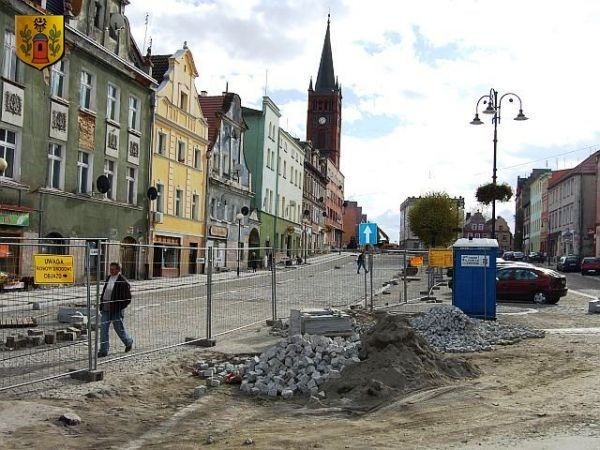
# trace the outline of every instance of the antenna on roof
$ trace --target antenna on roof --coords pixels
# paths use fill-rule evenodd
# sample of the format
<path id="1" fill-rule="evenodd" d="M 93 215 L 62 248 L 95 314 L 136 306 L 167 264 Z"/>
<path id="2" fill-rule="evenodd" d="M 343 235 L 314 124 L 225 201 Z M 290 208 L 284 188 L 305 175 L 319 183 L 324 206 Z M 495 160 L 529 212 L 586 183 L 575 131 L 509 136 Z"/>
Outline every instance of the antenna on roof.
<path id="1" fill-rule="evenodd" d="M 145 27 L 143 44 L 142 49 L 146 49 L 147 47 L 147 39 L 148 35 L 149 23 L 150 14 L 147 12 L 146 11 L 145 18 Z"/>

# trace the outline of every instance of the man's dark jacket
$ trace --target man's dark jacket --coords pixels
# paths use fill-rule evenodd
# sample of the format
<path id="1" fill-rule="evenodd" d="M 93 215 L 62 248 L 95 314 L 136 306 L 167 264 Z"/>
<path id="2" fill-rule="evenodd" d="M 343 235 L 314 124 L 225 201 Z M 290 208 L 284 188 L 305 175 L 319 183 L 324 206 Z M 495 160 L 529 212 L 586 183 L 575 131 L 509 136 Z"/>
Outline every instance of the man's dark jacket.
<path id="1" fill-rule="evenodd" d="M 131 296 L 130 285 L 127 279 L 120 273 L 119 274 L 113 288 L 109 305 L 109 313 L 112 314 L 127 307 L 131 301 Z M 104 310 L 103 305 L 108 302 L 104 300 L 104 295 L 110 276 L 106 278 L 101 297 L 101 310 Z"/>

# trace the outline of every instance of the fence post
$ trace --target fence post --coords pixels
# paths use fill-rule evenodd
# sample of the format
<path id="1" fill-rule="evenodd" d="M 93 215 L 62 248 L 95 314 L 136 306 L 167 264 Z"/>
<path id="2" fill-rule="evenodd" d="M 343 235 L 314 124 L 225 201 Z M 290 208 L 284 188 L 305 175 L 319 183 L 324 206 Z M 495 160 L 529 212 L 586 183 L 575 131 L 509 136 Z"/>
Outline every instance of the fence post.
<path id="1" fill-rule="evenodd" d="M 407 251 L 405 246 L 404 251 L 404 257 L 403 278 L 403 284 L 404 298 L 404 302 L 407 303 L 408 302 L 407 281 Z"/>
<path id="2" fill-rule="evenodd" d="M 272 319 L 273 321 L 277 320 L 277 305 L 276 282 L 276 267 L 275 260 L 273 252 L 274 248 L 270 248 L 271 261 L 271 268 L 272 298 Z"/>
<path id="3" fill-rule="evenodd" d="M 96 330 L 95 341 L 96 345 L 92 346 L 92 336 L 91 313 L 92 308 L 91 291 L 91 253 L 90 249 L 91 243 L 87 242 L 85 248 L 85 268 L 86 272 L 87 322 L 88 366 L 88 370 L 82 370 L 71 373 L 71 378 L 82 380 L 88 382 L 98 381 L 103 380 L 104 372 L 97 370 L 97 352 L 98 330 L 99 323 L 98 320 L 98 294 L 96 297 L 96 322 L 95 326 Z"/>
<path id="4" fill-rule="evenodd" d="M 373 301 L 373 249 L 371 248 L 370 252 L 368 255 L 368 262 L 370 277 L 370 311 L 372 312 L 374 308 Z"/>
<path id="5" fill-rule="evenodd" d="M 213 261 L 214 255 L 213 251 L 213 247 L 208 247 L 208 251 L 207 280 L 207 298 L 206 321 L 206 343 L 212 343 L 212 345 L 206 345 L 209 346 L 213 346 L 215 342 L 212 338 L 212 283 Z"/>

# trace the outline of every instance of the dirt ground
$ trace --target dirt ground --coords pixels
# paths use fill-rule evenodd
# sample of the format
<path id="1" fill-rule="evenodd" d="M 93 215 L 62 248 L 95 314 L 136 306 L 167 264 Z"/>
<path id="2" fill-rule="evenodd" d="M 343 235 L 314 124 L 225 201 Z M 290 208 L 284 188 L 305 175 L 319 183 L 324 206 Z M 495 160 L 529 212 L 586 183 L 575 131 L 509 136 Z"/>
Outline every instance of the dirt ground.
<path id="1" fill-rule="evenodd" d="M 0 400 L 0 449 L 193 449 L 198 448 L 325 449 L 434 449 L 449 448 L 600 449 L 600 334 L 548 334 L 542 339 L 530 339 L 511 346 L 497 347 L 495 351 L 457 356 L 462 362 L 476 368 L 479 376 L 446 380 L 400 396 L 390 395 L 377 407 L 365 413 L 297 398 L 293 401 L 259 399 L 243 395 L 237 386 L 226 385 L 213 389 L 203 398 L 194 401 L 191 392 L 204 381 L 192 375 L 191 367 L 197 359 L 208 357 L 206 351 L 190 349 L 167 357 L 131 375 L 113 374 L 101 383 L 85 385 L 85 395 L 47 393 Z M 499 319 L 541 328 L 582 327 L 600 326 L 600 315 L 581 315 L 577 318 L 553 308 L 539 308 L 536 313 L 503 317 Z M 82 424 L 67 427 L 57 421 L 58 414 L 70 410 L 81 416 Z"/>

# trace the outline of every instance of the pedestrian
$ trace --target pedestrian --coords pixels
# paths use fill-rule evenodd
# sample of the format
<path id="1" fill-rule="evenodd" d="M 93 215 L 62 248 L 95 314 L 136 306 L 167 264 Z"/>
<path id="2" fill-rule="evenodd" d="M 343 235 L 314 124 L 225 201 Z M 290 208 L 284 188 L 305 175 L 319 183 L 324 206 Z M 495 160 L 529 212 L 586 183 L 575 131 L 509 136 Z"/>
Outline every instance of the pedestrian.
<path id="1" fill-rule="evenodd" d="M 252 251 L 250 257 L 250 263 L 252 271 L 252 272 L 256 272 L 257 268 L 257 262 L 256 255 L 255 251 Z"/>
<path id="2" fill-rule="evenodd" d="M 360 272 L 361 267 L 364 268 L 366 274 L 368 271 L 365 264 L 365 256 L 364 251 L 361 251 L 357 259 L 357 274 L 361 273 Z"/>
<path id="3" fill-rule="evenodd" d="M 126 353 L 132 350 L 133 340 L 126 330 L 123 322 L 124 316 L 124 309 L 131 303 L 131 289 L 128 280 L 120 273 L 121 269 L 120 263 L 112 262 L 110 265 L 110 274 L 105 281 L 101 297 L 101 323 L 100 336 L 101 342 L 98 357 L 107 357 L 109 350 L 109 334 L 110 324 L 112 323 L 115 331 L 125 346 Z"/>

